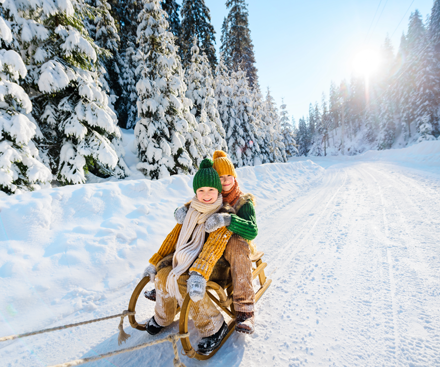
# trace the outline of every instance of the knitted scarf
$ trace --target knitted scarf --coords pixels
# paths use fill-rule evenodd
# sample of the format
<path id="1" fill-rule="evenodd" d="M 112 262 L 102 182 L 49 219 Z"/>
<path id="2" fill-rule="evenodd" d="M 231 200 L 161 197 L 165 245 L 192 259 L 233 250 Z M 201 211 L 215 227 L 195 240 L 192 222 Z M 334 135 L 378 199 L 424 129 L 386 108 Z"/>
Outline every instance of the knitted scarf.
<path id="1" fill-rule="evenodd" d="M 217 199 L 213 204 L 207 204 L 200 202 L 195 196 L 192 200 L 183 224 L 176 246 L 176 250 L 173 259 L 173 268 L 167 278 L 166 288 L 169 294 L 175 298 L 182 306 L 183 299 L 180 293 L 177 281 L 182 274 L 189 268 L 199 255 L 203 247 L 205 240 L 205 221 L 222 207 L 222 196 L 220 193 Z"/>
<path id="2" fill-rule="evenodd" d="M 227 203 L 233 206 L 236 204 L 239 199 L 243 194 L 240 189 L 237 180 L 235 180 L 235 182 L 233 186 L 230 190 L 226 192 L 222 192 L 223 198 L 223 203 Z"/>

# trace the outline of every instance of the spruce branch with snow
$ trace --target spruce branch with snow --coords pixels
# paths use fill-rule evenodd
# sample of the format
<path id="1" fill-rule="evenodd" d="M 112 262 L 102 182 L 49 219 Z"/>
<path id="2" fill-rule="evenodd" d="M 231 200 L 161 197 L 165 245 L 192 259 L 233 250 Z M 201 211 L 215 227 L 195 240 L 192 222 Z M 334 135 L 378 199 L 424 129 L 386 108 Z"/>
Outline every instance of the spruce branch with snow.
<path id="1" fill-rule="evenodd" d="M 280 116 L 280 122 L 281 132 L 283 137 L 283 141 L 285 148 L 287 157 L 297 156 L 298 152 L 295 140 L 293 136 L 293 127 L 288 116 L 287 107 L 283 100 L 282 106 L 281 104 L 280 109 L 281 109 Z"/>
<path id="2" fill-rule="evenodd" d="M 181 12 L 182 19 L 181 26 L 181 37 L 180 39 L 182 62 L 185 68 L 190 64 L 192 56 L 192 51 L 194 36 L 197 40 L 197 46 L 205 54 L 208 59 L 212 69 L 214 70 L 217 64 L 217 60 L 215 46 L 215 30 L 211 23 L 211 18 L 209 9 L 206 5 L 204 0 L 183 0 Z"/>
<path id="3" fill-rule="evenodd" d="M 220 51 L 223 53 L 224 61 L 230 71 L 237 71 L 240 69 L 245 71 L 251 88 L 259 88 L 258 83 L 258 78 L 255 58 L 252 41 L 250 33 L 247 4 L 245 0 L 227 0 L 226 5 L 229 10 L 227 17 L 225 17 L 222 27 L 221 44 Z"/>
<path id="4" fill-rule="evenodd" d="M 82 20 L 93 12 L 94 8 L 80 1 L 57 3 L 28 3 L 28 12 L 18 12 L 16 1 L 8 0 L 3 3 L 10 17 L 9 21 L 14 24 L 15 46 L 18 50 L 26 50 L 26 59 L 28 74 L 23 84 L 25 90 L 31 94 L 33 105 L 32 113 L 41 133 L 35 140 L 40 150 L 43 160 L 61 184 L 85 183 L 87 171 L 102 176 L 115 175 L 120 178 L 125 176 L 125 164 L 122 160 L 123 151 L 120 142 L 121 135 L 117 123 L 116 115 L 109 106 L 108 97 L 101 87 L 99 80 L 99 73 L 95 65 L 100 56 L 109 53 L 105 49 L 98 47 L 89 36 Z M 31 26 L 33 31 L 28 31 Z"/>
<path id="5" fill-rule="evenodd" d="M 31 101 L 22 87 L 17 84 L 18 79 L 26 77 L 27 71 L 20 55 L 13 50 L 0 49 L 0 190 L 9 194 L 38 189 L 40 185 L 52 181 L 51 171 L 38 160 L 38 150 L 32 140 L 35 136 L 37 127 L 29 115 L 32 109 Z M 2 16 L 0 20 L 1 30 L 1 42 L 6 45 L 13 41 L 12 33 Z"/>
<path id="6" fill-rule="evenodd" d="M 185 72 L 185 82 L 187 86 L 186 97 L 191 100 L 192 104 L 191 113 L 195 116 L 197 123 L 197 133 L 201 152 L 197 161 L 197 166 L 207 156 L 212 156 L 215 150 L 227 150 L 226 142 L 224 138 L 225 134 L 217 107 L 217 102 L 215 98 L 215 82 L 207 56 L 204 54 L 200 55 L 200 51 L 197 45 L 197 37 L 194 37 L 193 46 L 191 50 L 191 62 Z"/>
<path id="7" fill-rule="evenodd" d="M 139 115 L 139 119 L 134 129 L 138 148 L 138 156 L 141 161 L 137 166 L 149 179 L 157 179 L 180 173 L 192 173 L 194 169 L 194 164 L 186 148 L 186 142 L 185 135 L 195 126 L 196 122 L 194 117 L 189 110 L 192 102 L 185 97 L 186 88 L 182 66 L 174 42 L 174 36 L 168 30 L 168 22 L 158 0 L 144 0 L 144 7 L 139 16 L 140 23 L 137 32 L 139 48 L 138 53 L 140 62 L 138 69 L 140 78 L 136 86 L 138 96 L 137 107 Z"/>

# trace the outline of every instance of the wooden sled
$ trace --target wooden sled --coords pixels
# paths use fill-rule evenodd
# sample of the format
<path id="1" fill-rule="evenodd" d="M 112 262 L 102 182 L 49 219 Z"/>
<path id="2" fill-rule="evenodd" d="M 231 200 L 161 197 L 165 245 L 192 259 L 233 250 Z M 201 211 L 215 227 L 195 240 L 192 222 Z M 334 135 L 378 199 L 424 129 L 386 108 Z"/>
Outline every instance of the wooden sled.
<path id="1" fill-rule="evenodd" d="M 228 327 L 228 332 L 219 347 L 208 355 L 199 354 L 192 346 L 189 337 L 180 339 L 186 356 L 200 360 L 206 360 L 214 356 L 235 330 L 235 312 L 232 300 L 233 292 L 233 288 L 230 276 L 222 279 L 215 279 L 216 277 L 211 276 L 211 280 L 207 283 L 207 289 L 208 295 L 219 308 L 222 311 L 231 317 Z M 255 303 L 259 300 L 271 284 L 271 280 L 266 278 L 264 270 L 268 264 L 262 261 L 263 252 L 259 252 L 250 257 L 253 263 L 253 279 L 259 278 L 260 286 L 255 295 Z M 189 312 L 192 301 L 187 293 L 181 308 L 176 312 L 180 311 L 179 330 L 180 334 L 188 333 Z M 135 311 L 138 298 L 149 281 L 149 276 L 142 279 L 136 287 L 132 294 L 129 304 L 128 311 Z M 129 315 L 130 324 L 133 328 L 144 331 L 146 330 L 146 324 L 139 324 L 136 320 L 135 315 Z M 214 271 L 213 273 L 221 274 L 225 275 L 225 267 L 219 272 Z M 229 273 L 229 267 L 226 272 Z"/>

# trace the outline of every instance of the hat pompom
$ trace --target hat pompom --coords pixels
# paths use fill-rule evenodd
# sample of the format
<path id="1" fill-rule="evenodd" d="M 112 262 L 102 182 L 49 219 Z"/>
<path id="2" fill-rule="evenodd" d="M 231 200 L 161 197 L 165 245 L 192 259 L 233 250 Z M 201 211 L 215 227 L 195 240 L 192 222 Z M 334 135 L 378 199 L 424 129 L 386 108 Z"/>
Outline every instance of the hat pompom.
<path id="1" fill-rule="evenodd" d="M 207 158 L 203 160 L 200 165 L 199 169 L 211 168 L 213 165 L 213 161 L 211 159 Z"/>
<path id="2" fill-rule="evenodd" d="M 227 153 L 223 152 L 225 151 L 220 150 L 216 150 L 213 155 L 213 159 L 215 160 L 215 159 L 223 157 L 227 157 Z"/>

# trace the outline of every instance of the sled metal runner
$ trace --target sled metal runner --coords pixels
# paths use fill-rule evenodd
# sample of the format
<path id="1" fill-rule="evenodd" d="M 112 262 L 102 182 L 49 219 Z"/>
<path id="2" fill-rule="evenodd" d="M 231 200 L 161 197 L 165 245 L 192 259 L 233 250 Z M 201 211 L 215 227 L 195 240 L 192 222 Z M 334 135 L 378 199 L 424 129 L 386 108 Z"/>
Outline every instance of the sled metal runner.
<path id="1" fill-rule="evenodd" d="M 192 347 L 189 336 L 180 339 L 183 347 L 183 352 L 186 356 L 200 360 L 205 360 L 209 359 L 216 354 L 235 330 L 236 318 L 233 302 L 233 287 L 231 282 L 224 287 L 210 280 L 207 284 L 207 291 L 208 295 L 220 310 L 227 314 L 231 319 L 228 325 L 228 332 L 222 341 L 219 347 L 207 355 L 200 354 Z M 266 278 L 264 270 L 268 264 L 262 261 L 263 252 L 259 252 L 250 257 L 253 263 L 252 276 L 254 280 L 258 277 L 260 283 L 260 287 L 255 295 L 255 302 L 258 301 L 269 287 L 272 281 Z M 180 310 L 179 328 L 180 335 L 188 334 L 189 311 L 192 301 L 187 293 L 181 309 L 178 308 L 176 315 Z M 129 302 L 128 311 L 135 311 L 138 299 L 142 291 L 149 281 L 149 276 L 145 276 L 138 284 L 133 292 Z M 146 324 L 141 324 L 136 321 L 135 315 L 129 315 L 129 319 L 130 325 L 134 328 L 142 331 L 146 331 Z"/>

